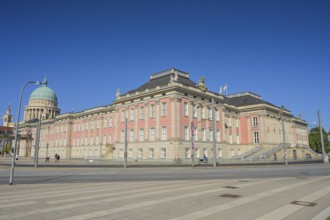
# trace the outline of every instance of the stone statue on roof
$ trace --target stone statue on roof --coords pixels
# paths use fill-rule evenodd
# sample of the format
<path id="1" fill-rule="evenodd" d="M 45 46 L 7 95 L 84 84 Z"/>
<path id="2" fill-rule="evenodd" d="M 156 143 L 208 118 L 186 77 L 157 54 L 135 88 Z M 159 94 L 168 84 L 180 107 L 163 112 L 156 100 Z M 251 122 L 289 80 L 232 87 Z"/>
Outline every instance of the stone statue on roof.
<path id="1" fill-rule="evenodd" d="M 175 72 L 174 77 L 174 81 L 177 81 L 178 79 L 178 74 L 179 73 Z"/>
<path id="2" fill-rule="evenodd" d="M 116 94 L 116 100 L 118 100 L 119 99 L 121 94 L 120 95 L 120 91 L 118 87 Z"/>
<path id="3" fill-rule="evenodd" d="M 205 85 L 205 80 L 203 75 L 199 81 L 199 85 L 198 86 L 203 92 L 207 91 L 207 87 Z"/>
<path id="4" fill-rule="evenodd" d="M 173 74 L 172 76 L 171 74 L 169 84 L 172 84 L 174 80 Z"/>

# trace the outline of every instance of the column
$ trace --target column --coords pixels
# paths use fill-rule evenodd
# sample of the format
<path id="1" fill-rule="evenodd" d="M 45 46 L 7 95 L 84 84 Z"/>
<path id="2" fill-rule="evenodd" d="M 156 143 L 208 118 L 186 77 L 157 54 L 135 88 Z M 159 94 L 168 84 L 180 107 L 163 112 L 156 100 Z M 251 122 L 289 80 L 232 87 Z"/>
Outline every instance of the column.
<path id="1" fill-rule="evenodd" d="M 161 118 L 160 109 L 160 103 L 159 99 L 157 100 L 156 101 L 156 107 L 155 105 L 156 111 L 156 126 L 155 130 L 156 136 L 156 140 L 160 140 L 160 132 L 161 134 L 160 127 L 160 116 Z"/>
<path id="2" fill-rule="evenodd" d="M 176 101 L 176 99 L 173 95 L 173 98 L 172 96 L 170 100 L 171 106 L 170 105 L 171 109 L 171 139 L 176 139 L 176 130 L 177 124 L 175 123 L 176 117 L 177 113 L 178 114 L 175 107 Z"/>
<path id="3" fill-rule="evenodd" d="M 149 120 L 149 106 L 147 102 L 144 103 L 145 116 L 144 114 L 145 118 L 144 116 L 145 124 L 145 126 L 144 130 L 145 134 L 143 135 L 145 135 L 145 139 L 149 140 L 149 128 L 148 124 Z"/>

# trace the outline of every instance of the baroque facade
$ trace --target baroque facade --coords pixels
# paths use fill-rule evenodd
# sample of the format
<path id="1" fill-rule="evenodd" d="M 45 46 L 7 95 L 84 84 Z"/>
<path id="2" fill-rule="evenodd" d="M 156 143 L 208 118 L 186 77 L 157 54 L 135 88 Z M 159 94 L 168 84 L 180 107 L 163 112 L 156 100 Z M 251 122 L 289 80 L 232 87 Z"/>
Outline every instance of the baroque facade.
<path id="1" fill-rule="evenodd" d="M 20 123 L 20 134 L 33 138 L 19 141 L 18 152 L 20 156 L 29 156 L 33 155 L 37 132 L 36 123 L 30 123 L 31 119 L 37 118 L 41 120 L 39 155 L 42 159 L 47 155 L 54 156 L 56 152 L 63 158 L 95 158 L 122 159 L 125 155 L 125 137 L 127 137 L 127 159 L 132 160 L 157 160 L 172 161 L 178 158 L 188 161 L 193 153 L 195 158 L 202 158 L 204 154 L 209 158 L 213 158 L 213 138 L 216 143 L 216 158 L 244 158 L 261 151 L 268 152 L 283 152 L 283 135 L 281 120 L 284 124 L 286 142 L 289 148 L 288 157 L 292 157 L 303 154 L 308 144 L 308 132 L 307 123 L 300 117 L 294 117 L 290 111 L 274 105 L 262 99 L 259 95 L 249 92 L 230 95 L 226 95 L 208 90 L 203 76 L 197 84 L 191 80 L 189 74 L 174 68 L 150 75 L 150 80 L 139 87 L 121 95 L 118 88 L 115 101 L 109 105 L 87 109 L 83 111 L 60 114 L 56 94 L 47 85 L 46 78 L 41 88 L 36 89 L 30 96 L 29 105 L 25 107 L 24 121 Z M 213 132 L 213 119 L 215 124 Z"/>

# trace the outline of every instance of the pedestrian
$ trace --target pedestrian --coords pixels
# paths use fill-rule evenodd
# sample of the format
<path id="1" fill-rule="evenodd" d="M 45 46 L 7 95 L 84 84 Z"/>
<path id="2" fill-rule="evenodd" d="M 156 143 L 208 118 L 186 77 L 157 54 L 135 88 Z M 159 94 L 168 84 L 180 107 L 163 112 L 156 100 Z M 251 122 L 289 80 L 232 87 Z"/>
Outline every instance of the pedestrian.
<path id="1" fill-rule="evenodd" d="M 55 163 L 58 159 L 58 155 L 59 154 L 55 153 Z"/>
<path id="2" fill-rule="evenodd" d="M 205 154 L 203 156 L 204 163 L 206 163 L 208 159 L 207 158 Z"/>
<path id="3" fill-rule="evenodd" d="M 49 158 L 49 154 L 48 156 L 47 154 L 45 162 L 47 162 L 45 163 L 49 162 L 50 156 Z"/>

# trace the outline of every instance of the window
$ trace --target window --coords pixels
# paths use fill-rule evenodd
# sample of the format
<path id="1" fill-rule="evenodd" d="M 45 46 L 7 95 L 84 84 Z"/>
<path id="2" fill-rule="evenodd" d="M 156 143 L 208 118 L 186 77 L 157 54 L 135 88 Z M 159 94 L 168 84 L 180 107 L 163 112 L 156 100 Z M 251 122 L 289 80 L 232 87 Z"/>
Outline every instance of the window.
<path id="1" fill-rule="evenodd" d="M 217 151 L 220 151 L 218 152 L 219 158 L 222 158 L 222 149 L 221 148 Z"/>
<path id="2" fill-rule="evenodd" d="M 194 103 L 192 106 L 193 116 L 194 117 L 196 118 L 197 116 L 197 107 Z"/>
<path id="3" fill-rule="evenodd" d="M 99 136 L 96 136 L 96 145 L 99 145 Z"/>
<path id="4" fill-rule="evenodd" d="M 184 105 L 184 116 L 188 116 L 188 103 L 185 102 Z"/>
<path id="5" fill-rule="evenodd" d="M 239 127 L 239 119 L 236 119 L 236 127 Z"/>
<path id="6" fill-rule="evenodd" d="M 216 136 L 217 140 L 216 138 L 217 142 L 220 142 L 220 131 L 218 129 L 216 132 L 217 138 Z"/>
<path id="7" fill-rule="evenodd" d="M 167 127 L 166 126 L 162 126 L 162 140 L 167 140 Z"/>
<path id="8" fill-rule="evenodd" d="M 258 118 L 257 117 L 253 117 L 253 127 L 258 127 Z"/>
<path id="9" fill-rule="evenodd" d="M 97 127 L 99 130 L 100 126 L 100 120 L 97 120 Z"/>
<path id="10" fill-rule="evenodd" d="M 104 135 L 103 138 L 103 144 L 106 144 L 106 135 Z"/>
<path id="11" fill-rule="evenodd" d="M 131 109 L 130 110 L 130 120 L 134 120 L 134 108 L 133 108 Z"/>
<path id="12" fill-rule="evenodd" d="M 259 133 L 258 132 L 254 132 L 254 143 L 257 144 L 259 143 Z"/>
<path id="13" fill-rule="evenodd" d="M 121 122 L 124 122 L 125 120 L 125 110 L 122 110 L 121 113 Z"/>
<path id="14" fill-rule="evenodd" d="M 208 111 L 208 119 L 211 120 L 212 120 L 213 115 L 212 112 L 212 108 L 209 108 Z"/>
<path id="15" fill-rule="evenodd" d="M 112 118 L 110 118 L 109 121 L 109 127 L 112 127 Z"/>
<path id="16" fill-rule="evenodd" d="M 216 120 L 219 121 L 220 119 L 220 111 L 218 110 L 216 110 Z"/>
<path id="17" fill-rule="evenodd" d="M 130 131 L 130 139 L 129 137 L 130 141 L 130 142 L 134 142 L 134 131 L 132 128 Z"/>
<path id="18" fill-rule="evenodd" d="M 202 107 L 202 117 L 204 120 L 206 116 L 205 115 L 205 107 Z"/>
<path id="19" fill-rule="evenodd" d="M 143 157 L 143 149 L 139 148 L 141 149 L 138 149 L 138 158 L 142 159 Z"/>
<path id="20" fill-rule="evenodd" d="M 91 129 L 94 129 L 94 121 L 91 121 Z"/>
<path id="21" fill-rule="evenodd" d="M 206 141 L 206 133 L 205 129 L 202 129 L 202 141 Z"/>
<path id="22" fill-rule="evenodd" d="M 168 103 L 164 102 L 162 104 L 162 116 L 166 116 L 167 114 L 167 104 Z"/>
<path id="23" fill-rule="evenodd" d="M 166 148 L 161 148 L 161 153 L 160 158 L 162 159 L 166 159 Z"/>
<path id="24" fill-rule="evenodd" d="M 195 158 L 199 158 L 200 156 L 199 149 L 197 148 L 195 148 Z"/>
<path id="25" fill-rule="evenodd" d="M 210 133 L 209 136 L 210 141 L 213 141 L 213 130 L 211 129 L 210 128 L 209 133 Z"/>
<path id="26" fill-rule="evenodd" d="M 239 137 L 238 133 L 237 135 L 236 133 L 236 144 L 240 144 Z"/>
<path id="27" fill-rule="evenodd" d="M 188 133 L 189 129 L 188 131 L 188 126 L 184 126 L 184 140 L 189 140 L 189 131 Z"/>
<path id="28" fill-rule="evenodd" d="M 155 141 L 155 128 L 151 127 L 153 128 L 150 128 L 150 141 Z"/>
<path id="29" fill-rule="evenodd" d="M 129 158 L 133 158 L 133 149 L 129 148 L 131 149 L 128 149 L 128 156 Z"/>
<path id="30" fill-rule="evenodd" d="M 233 142 L 233 138 L 231 133 L 229 136 L 229 143 L 232 144 Z"/>
<path id="31" fill-rule="evenodd" d="M 125 132 L 123 129 L 120 134 L 120 142 L 122 142 L 122 144 L 125 140 Z"/>
<path id="32" fill-rule="evenodd" d="M 144 129 L 140 129 L 139 141 L 142 141 L 140 142 L 144 141 Z"/>
<path id="33" fill-rule="evenodd" d="M 108 137 L 108 143 L 111 144 L 112 144 L 112 137 L 111 133 Z"/>
<path id="34" fill-rule="evenodd" d="M 124 151 L 125 150 L 121 149 L 120 148 L 119 157 L 123 158 L 124 156 Z"/>
<path id="35" fill-rule="evenodd" d="M 155 106 L 153 103 L 151 106 L 150 113 L 150 117 L 153 118 L 155 117 Z"/>
<path id="36" fill-rule="evenodd" d="M 185 158 L 188 158 L 186 159 L 191 158 L 191 155 L 190 150 L 192 149 L 188 148 L 185 148 Z"/>
<path id="37" fill-rule="evenodd" d="M 198 130 L 196 127 L 194 130 L 194 140 L 197 141 L 198 139 Z"/>
<path id="38" fill-rule="evenodd" d="M 232 127 L 232 118 L 229 118 L 229 123 L 228 121 L 230 127 L 231 125 Z"/>
<path id="39" fill-rule="evenodd" d="M 104 119 L 104 126 L 102 127 L 106 128 L 107 126 L 107 119 Z"/>
<path id="40" fill-rule="evenodd" d="M 149 150 L 149 158 L 154 158 L 154 150 L 155 149 L 151 148 Z"/>
<path id="41" fill-rule="evenodd" d="M 144 119 L 144 106 L 141 106 L 140 109 L 140 119 Z"/>

